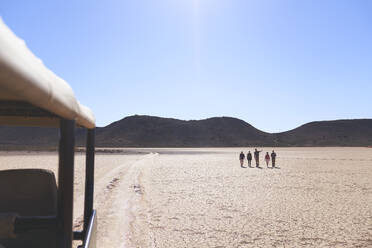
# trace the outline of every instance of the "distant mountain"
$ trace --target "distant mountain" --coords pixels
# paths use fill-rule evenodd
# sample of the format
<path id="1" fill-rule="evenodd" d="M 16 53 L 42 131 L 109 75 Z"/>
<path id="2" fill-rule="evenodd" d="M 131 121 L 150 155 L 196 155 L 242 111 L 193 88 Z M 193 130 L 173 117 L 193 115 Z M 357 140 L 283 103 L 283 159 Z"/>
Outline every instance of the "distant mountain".
<path id="1" fill-rule="evenodd" d="M 147 116 L 130 116 L 102 128 L 97 128 L 97 134 L 96 141 L 99 146 L 112 146 L 119 147 L 134 146 L 149 147 L 153 146 L 158 147 L 165 147 L 170 146 L 174 147 L 225 146 L 229 146 L 268 145 L 272 143 L 271 134 L 260 131 L 247 123 L 239 119 L 227 117 L 211 118 L 203 120 L 197 120 L 185 121 L 176 119 Z"/>
<path id="2" fill-rule="evenodd" d="M 19 149 L 27 149 L 33 147 L 41 147 L 45 148 L 56 147 L 58 144 L 58 137 L 59 137 L 57 128 L 52 128 L 30 127 L 12 127 L 0 126 L 0 150 L 14 149 L 12 148 Z"/>
<path id="3" fill-rule="evenodd" d="M 278 133 L 268 133 L 261 131 L 241 120 L 229 117 L 217 117 L 201 120 L 193 120 L 187 121 L 169 118 L 163 118 L 150 116 L 137 115 L 124 118 L 105 127 L 98 127 L 96 131 L 96 147 L 226 147 L 249 146 L 372 146 L 372 119 L 341 120 L 312 122 L 286 132 Z M 55 147 L 58 143 L 58 129 L 52 128 L 10 127 L 0 127 L 0 149 L 38 147 Z M 77 145 L 84 145 L 85 136 L 83 130 L 77 129 Z"/>
<path id="4" fill-rule="evenodd" d="M 275 143 L 285 146 L 372 146 L 372 119 L 355 119 L 353 120 L 346 120 L 324 121 L 311 122 L 289 131 L 281 133 L 273 134 Z"/>

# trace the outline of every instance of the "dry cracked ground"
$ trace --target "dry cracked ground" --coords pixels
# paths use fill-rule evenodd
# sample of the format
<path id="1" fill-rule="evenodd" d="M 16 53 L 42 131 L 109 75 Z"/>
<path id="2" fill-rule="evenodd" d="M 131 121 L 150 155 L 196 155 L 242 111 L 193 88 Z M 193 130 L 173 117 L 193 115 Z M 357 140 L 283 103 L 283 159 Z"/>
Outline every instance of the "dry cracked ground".
<path id="1" fill-rule="evenodd" d="M 97 154 L 96 163 L 95 207 L 98 211 L 98 247 L 210 247 L 214 248 L 233 247 L 372 247 L 372 149 L 364 148 L 277 148 L 279 169 L 271 169 L 262 164 L 261 169 L 253 168 L 240 168 L 238 155 L 241 150 L 245 152 L 253 148 L 211 148 L 209 149 L 141 149 L 142 154 Z M 0 154 L 0 169 L 15 168 L 48 168 L 56 171 L 57 155 L 53 153 L 43 153 L 9 152 Z M 75 186 L 74 229 L 81 229 L 84 173 L 84 155 L 76 155 Z M 272 148 L 263 148 L 265 152 Z"/>

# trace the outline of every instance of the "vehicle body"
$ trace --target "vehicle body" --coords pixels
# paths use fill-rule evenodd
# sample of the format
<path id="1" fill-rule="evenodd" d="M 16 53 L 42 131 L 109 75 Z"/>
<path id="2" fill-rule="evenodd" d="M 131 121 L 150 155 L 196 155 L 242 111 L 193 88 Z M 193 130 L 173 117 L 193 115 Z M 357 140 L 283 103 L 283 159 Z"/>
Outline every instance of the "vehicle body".
<path id="1" fill-rule="evenodd" d="M 95 238 L 97 213 L 93 208 L 95 118 L 91 111 L 77 101 L 72 90 L 68 84 L 44 66 L 41 60 L 36 57 L 26 46 L 24 41 L 18 38 L 0 19 L 0 125 L 13 126 L 59 127 L 60 135 L 59 146 L 58 187 L 53 172 L 39 169 L 0 170 L 0 247 L 10 248 L 17 247 L 47 247 L 70 248 L 73 240 L 81 240 L 84 248 L 95 248 Z M 86 168 L 84 210 L 84 226 L 82 231 L 73 232 L 73 197 L 74 173 L 75 130 L 76 126 L 87 129 L 86 154 Z"/>

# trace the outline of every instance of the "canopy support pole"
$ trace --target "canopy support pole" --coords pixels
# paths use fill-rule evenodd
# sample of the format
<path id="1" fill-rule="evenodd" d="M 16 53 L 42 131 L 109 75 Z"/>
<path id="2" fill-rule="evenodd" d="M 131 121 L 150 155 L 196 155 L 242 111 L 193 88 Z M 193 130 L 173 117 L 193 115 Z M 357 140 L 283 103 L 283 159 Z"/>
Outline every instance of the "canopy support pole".
<path id="1" fill-rule="evenodd" d="M 58 186 L 58 202 L 57 225 L 57 248 L 72 248 L 73 232 L 73 195 L 74 173 L 74 163 L 75 129 L 75 121 L 61 118 L 60 123 L 60 131 L 59 154 Z"/>
<path id="2" fill-rule="evenodd" d="M 87 129 L 86 152 L 86 161 L 85 184 L 85 193 L 84 216 L 84 233 L 85 235 L 87 230 L 88 230 L 90 219 L 93 213 L 93 209 L 94 187 L 94 172 L 95 144 L 95 129 Z"/>

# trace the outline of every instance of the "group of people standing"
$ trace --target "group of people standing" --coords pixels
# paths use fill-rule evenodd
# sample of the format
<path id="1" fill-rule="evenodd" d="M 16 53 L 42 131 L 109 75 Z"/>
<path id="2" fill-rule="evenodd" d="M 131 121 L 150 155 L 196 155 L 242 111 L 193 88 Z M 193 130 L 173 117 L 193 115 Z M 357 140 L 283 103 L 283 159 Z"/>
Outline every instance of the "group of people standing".
<path id="1" fill-rule="evenodd" d="M 277 156 L 274 150 L 273 150 L 270 156 L 268 152 L 267 153 L 266 151 L 265 160 L 267 167 L 269 167 L 270 159 L 272 163 L 272 168 L 274 168 L 275 167 L 276 157 Z M 254 159 L 256 163 L 256 167 L 259 168 L 259 156 L 261 151 L 263 150 L 259 151 L 256 149 L 255 148 L 254 155 Z M 245 155 L 242 150 L 239 156 L 240 164 L 242 168 L 247 168 L 243 166 L 244 164 Z M 246 155 L 248 163 L 248 167 L 253 167 L 251 166 L 252 160 L 252 155 L 250 151 L 248 151 L 247 155 Z"/>

